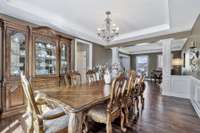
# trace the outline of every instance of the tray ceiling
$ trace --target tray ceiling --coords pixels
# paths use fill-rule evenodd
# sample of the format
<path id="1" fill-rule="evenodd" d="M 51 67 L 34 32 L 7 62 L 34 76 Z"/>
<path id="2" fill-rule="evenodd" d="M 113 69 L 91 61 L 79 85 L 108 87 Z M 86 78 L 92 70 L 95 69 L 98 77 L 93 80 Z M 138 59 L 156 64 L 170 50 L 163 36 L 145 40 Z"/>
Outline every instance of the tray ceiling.
<path id="1" fill-rule="evenodd" d="M 166 34 L 181 31 L 190 30 L 196 18 L 200 12 L 200 1 L 196 0 L 128 0 L 124 1 L 120 0 L 61 0 L 57 1 L 41 0 L 0 0 L 0 12 L 8 15 L 36 23 L 36 24 L 45 25 L 55 28 L 60 31 L 70 35 L 100 44 L 105 45 L 110 45 L 118 43 L 130 41 L 140 38 L 144 38 L 148 36 L 152 36 L 160 34 Z M 108 10 L 112 12 L 112 17 L 113 21 L 120 29 L 120 34 L 114 41 L 109 44 L 107 44 L 97 37 L 96 32 L 97 27 L 101 27 L 104 22 L 105 17 L 104 13 Z"/>

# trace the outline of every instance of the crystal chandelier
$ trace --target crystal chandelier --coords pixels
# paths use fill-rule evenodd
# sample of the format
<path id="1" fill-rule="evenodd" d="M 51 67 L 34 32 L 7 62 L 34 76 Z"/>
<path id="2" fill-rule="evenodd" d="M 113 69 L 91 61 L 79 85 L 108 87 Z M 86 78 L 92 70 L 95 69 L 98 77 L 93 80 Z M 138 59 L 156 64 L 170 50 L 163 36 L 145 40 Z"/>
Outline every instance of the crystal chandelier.
<path id="1" fill-rule="evenodd" d="M 97 29 L 97 33 L 98 37 L 99 37 L 107 42 L 110 42 L 115 36 L 119 35 L 119 28 L 115 26 L 117 25 L 111 23 L 112 21 L 110 17 L 111 16 L 111 12 L 109 11 L 108 11 L 104 14 L 106 14 L 105 24 L 105 28 L 99 28 Z"/>

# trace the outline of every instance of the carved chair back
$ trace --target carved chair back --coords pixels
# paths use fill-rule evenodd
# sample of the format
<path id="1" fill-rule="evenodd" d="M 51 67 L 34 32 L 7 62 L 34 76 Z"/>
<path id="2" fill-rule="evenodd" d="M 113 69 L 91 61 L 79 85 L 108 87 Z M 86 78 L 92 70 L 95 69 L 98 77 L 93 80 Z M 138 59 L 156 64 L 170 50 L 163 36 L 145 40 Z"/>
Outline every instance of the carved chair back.
<path id="1" fill-rule="evenodd" d="M 111 111 L 113 111 L 113 107 L 116 106 L 120 107 L 121 98 L 122 98 L 124 93 L 122 92 L 125 92 L 127 83 L 127 81 L 126 77 L 122 74 L 121 74 L 116 78 L 114 79 L 112 83 L 111 90 L 110 100 L 107 107 L 107 111 L 113 112 Z"/>
<path id="2" fill-rule="evenodd" d="M 32 119 L 30 127 L 33 128 L 34 125 L 34 130 L 41 132 L 43 132 L 43 128 L 38 125 L 41 125 L 42 121 L 37 117 L 42 113 L 38 110 L 40 109 L 37 107 L 36 101 L 35 101 L 33 92 L 31 86 L 29 82 L 23 74 L 21 72 L 21 81 L 23 90 L 25 95 L 27 99 L 27 112 L 31 114 L 31 119 Z M 28 124 L 30 124 L 29 122 Z"/>
<path id="3" fill-rule="evenodd" d="M 143 74 L 140 78 L 138 83 L 140 88 L 140 94 L 141 96 L 144 91 L 145 87 L 145 83 L 144 82 L 145 76 Z"/>
<path id="4" fill-rule="evenodd" d="M 129 77 L 127 89 L 127 94 L 126 92 L 128 98 L 129 97 L 132 95 L 135 88 L 136 82 L 136 72 L 133 70 L 132 69 L 129 73 Z"/>
<path id="5" fill-rule="evenodd" d="M 93 83 L 97 81 L 96 72 L 95 70 L 88 70 L 86 73 L 86 77 L 87 83 Z"/>
<path id="6" fill-rule="evenodd" d="M 69 75 L 71 83 L 72 86 L 81 85 L 82 84 L 82 80 L 81 75 L 78 71 L 72 71 L 72 73 L 71 71 Z"/>
<path id="7" fill-rule="evenodd" d="M 23 90 L 26 97 L 28 101 L 27 102 L 29 103 L 27 103 L 30 107 L 32 110 L 30 110 L 34 112 L 32 113 L 39 114 L 40 114 L 40 112 L 38 108 L 34 98 L 34 94 L 32 90 L 31 86 L 29 82 L 23 74 L 21 74 L 21 81 Z"/>
<path id="8" fill-rule="evenodd" d="M 70 74 L 68 73 L 67 72 L 64 76 L 64 81 L 66 86 L 69 86 L 71 82 L 70 78 Z"/>

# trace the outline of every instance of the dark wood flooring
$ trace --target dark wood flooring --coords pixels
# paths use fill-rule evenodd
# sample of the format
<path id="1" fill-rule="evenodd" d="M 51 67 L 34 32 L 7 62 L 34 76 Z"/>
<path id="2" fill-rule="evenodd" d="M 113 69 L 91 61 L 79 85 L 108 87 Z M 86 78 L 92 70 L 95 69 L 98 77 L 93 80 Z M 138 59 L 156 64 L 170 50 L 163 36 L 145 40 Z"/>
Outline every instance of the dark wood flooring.
<path id="1" fill-rule="evenodd" d="M 138 119 L 131 121 L 129 125 L 127 127 L 127 132 L 130 133 L 200 133 L 200 120 L 194 110 L 189 100 L 179 98 L 163 96 L 160 95 L 160 90 L 159 86 L 154 83 L 148 82 L 146 82 L 145 99 L 145 104 L 144 111 L 140 110 L 138 117 Z M 12 117 L 2 120 L 0 120 L 0 132 L 4 133 L 9 133 L 13 132 L 18 133 L 24 132 L 24 127 L 21 121 L 21 117 L 19 114 L 18 116 Z M 89 133 L 105 133 L 105 125 L 92 122 L 90 122 L 89 125 Z M 116 120 L 113 124 L 113 132 L 115 133 L 119 133 L 121 132 L 119 124 L 119 120 Z"/>

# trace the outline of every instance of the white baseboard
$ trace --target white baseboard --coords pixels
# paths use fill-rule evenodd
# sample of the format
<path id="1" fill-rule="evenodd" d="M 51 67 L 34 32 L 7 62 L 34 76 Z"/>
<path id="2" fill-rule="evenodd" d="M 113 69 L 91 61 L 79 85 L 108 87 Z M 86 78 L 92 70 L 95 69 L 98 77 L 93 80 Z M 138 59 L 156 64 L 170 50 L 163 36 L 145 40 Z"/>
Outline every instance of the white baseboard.
<path id="1" fill-rule="evenodd" d="M 167 96 L 171 96 L 181 98 L 190 99 L 190 96 L 184 93 L 180 93 L 168 92 L 163 92 L 162 95 Z"/>
<path id="2" fill-rule="evenodd" d="M 193 106 L 193 108 L 194 108 L 196 112 L 200 119 L 200 105 L 199 105 L 193 100 L 191 100 L 191 102 Z"/>

